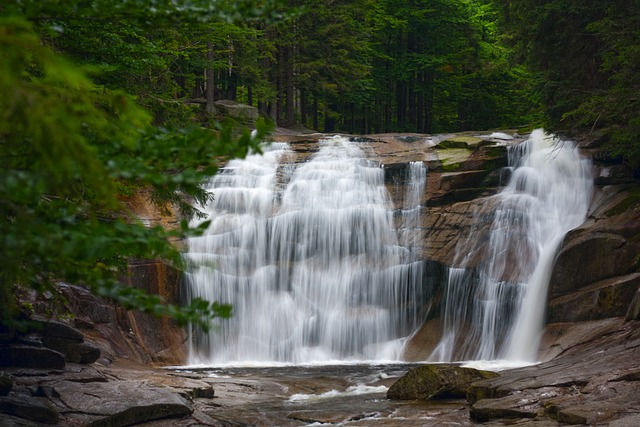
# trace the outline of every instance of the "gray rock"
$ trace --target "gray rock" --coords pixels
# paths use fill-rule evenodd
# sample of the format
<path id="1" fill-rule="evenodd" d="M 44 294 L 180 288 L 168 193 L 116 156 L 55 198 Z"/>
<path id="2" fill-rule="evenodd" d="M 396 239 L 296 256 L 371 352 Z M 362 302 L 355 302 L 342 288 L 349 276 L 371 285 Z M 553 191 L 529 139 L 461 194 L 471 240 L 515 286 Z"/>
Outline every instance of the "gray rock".
<path id="1" fill-rule="evenodd" d="M 640 320 L 640 287 L 636 292 L 633 298 L 625 316 L 625 320 L 629 321 L 632 320 Z"/>
<path id="2" fill-rule="evenodd" d="M 567 322 L 578 322 L 625 316 L 630 309 L 629 305 L 640 286 L 640 273 L 600 281 L 563 296 L 555 298 L 549 301 L 546 320 L 550 323 Z"/>
<path id="3" fill-rule="evenodd" d="M 5 414 L 12 415 L 46 424 L 57 424 L 59 420 L 59 412 L 50 406 L 45 399 L 39 398 L 29 398 L 25 399 L 23 396 L 16 395 L 10 396 L 0 397 L 0 412 Z"/>
<path id="4" fill-rule="evenodd" d="M 2 374 L 0 374 L 0 396 L 6 396 L 11 390 L 13 386 L 13 382 L 11 378 Z"/>
<path id="5" fill-rule="evenodd" d="M 70 326 L 64 323 L 56 321 L 40 321 L 39 324 L 41 327 L 40 333 L 45 337 L 63 339 L 68 341 L 80 343 L 84 341 L 84 337 L 82 333 Z"/>
<path id="6" fill-rule="evenodd" d="M 214 103 L 217 110 L 223 115 L 247 124 L 254 124 L 259 116 L 258 109 L 255 107 L 239 103 L 229 100 L 221 100 Z"/>
<path id="7" fill-rule="evenodd" d="M 191 413 L 192 409 L 188 402 L 176 392 L 169 389 L 150 385 L 143 381 L 130 380 L 117 382 L 81 384 L 64 381 L 56 384 L 55 389 L 60 395 L 60 405 L 65 408 L 64 412 L 76 412 L 92 416 L 91 426 L 99 427 L 110 426 L 108 427 L 123 426 L 165 418 L 186 416 Z"/>
<path id="8" fill-rule="evenodd" d="M 36 369 L 45 369 L 60 370 L 64 368 L 65 364 L 65 359 L 62 353 L 46 348 L 42 348 L 22 345 L 8 345 L 6 346 L 0 346 L 0 366 L 9 367 L 20 367 Z"/>
<path id="9" fill-rule="evenodd" d="M 469 401 L 473 403 L 470 413 L 472 418 L 479 421 L 485 421 L 503 418 L 521 418 L 540 417 L 567 424 L 607 425 L 608 421 L 619 419 L 623 416 L 640 413 L 640 405 L 637 398 L 640 392 L 640 373 L 637 362 L 640 355 L 640 330 L 637 322 L 625 322 L 621 318 L 590 322 L 574 334 L 569 331 L 573 324 L 563 324 L 567 329 L 566 335 L 575 335 L 576 343 L 563 349 L 556 358 L 538 365 L 501 372 L 501 377 L 475 382 L 470 388 Z"/>
<path id="10" fill-rule="evenodd" d="M 74 363 L 80 363 L 89 364 L 95 362 L 100 356 L 100 351 L 97 347 L 85 342 L 78 342 L 56 337 L 44 336 L 42 342 L 45 347 L 52 349 L 64 354 L 67 362 Z"/>
<path id="11" fill-rule="evenodd" d="M 551 299 L 577 290 L 583 287 L 601 280 L 634 272 L 637 254 L 634 247 L 628 244 L 627 240 L 623 235 L 613 232 L 593 231 L 584 226 L 568 233 L 556 259 L 549 285 L 549 291 Z"/>
<path id="12" fill-rule="evenodd" d="M 473 405 L 470 409 L 470 417 L 476 421 L 485 422 L 498 419 L 514 419 L 533 418 L 538 415 L 538 408 L 531 401 L 521 398 L 521 396 L 511 396 L 500 399 L 496 399 L 482 400 Z"/>
<path id="13" fill-rule="evenodd" d="M 622 164 L 618 164 L 614 165 L 603 166 L 598 172 L 598 176 L 594 180 L 597 185 L 616 185 L 629 183 L 633 183 L 633 170 L 629 166 Z"/>
<path id="14" fill-rule="evenodd" d="M 435 364 L 417 367 L 412 369 L 389 388 L 386 398 L 405 400 L 428 400 L 466 397 L 467 390 L 473 382 L 499 376 L 495 373 L 456 366 Z"/>

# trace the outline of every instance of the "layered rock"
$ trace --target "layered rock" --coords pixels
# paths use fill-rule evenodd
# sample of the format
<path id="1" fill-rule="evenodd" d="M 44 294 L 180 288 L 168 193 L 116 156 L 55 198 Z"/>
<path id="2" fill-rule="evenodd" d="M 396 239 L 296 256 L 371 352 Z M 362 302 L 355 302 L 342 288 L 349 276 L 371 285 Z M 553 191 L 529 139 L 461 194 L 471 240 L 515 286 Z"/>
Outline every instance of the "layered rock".
<path id="1" fill-rule="evenodd" d="M 552 327 L 546 338 L 547 351 L 556 346 L 562 348 L 555 359 L 538 365 L 501 372 L 499 377 L 474 383 L 469 390 L 468 399 L 471 404 L 470 416 L 477 421 L 503 423 L 507 419 L 533 419 L 538 422 L 550 421 L 574 425 L 636 425 L 639 419 L 640 409 L 636 396 L 640 393 L 640 378 L 637 361 L 640 354 L 640 329 L 637 322 L 625 322 L 620 318 L 581 324 L 568 324 Z"/>

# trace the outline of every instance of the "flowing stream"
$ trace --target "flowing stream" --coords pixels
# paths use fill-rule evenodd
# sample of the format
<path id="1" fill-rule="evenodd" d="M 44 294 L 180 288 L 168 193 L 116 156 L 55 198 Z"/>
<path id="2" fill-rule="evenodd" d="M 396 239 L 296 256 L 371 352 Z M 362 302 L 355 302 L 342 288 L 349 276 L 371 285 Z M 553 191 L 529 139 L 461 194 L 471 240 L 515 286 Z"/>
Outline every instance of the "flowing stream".
<path id="1" fill-rule="evenodd" d="M 262 156 L 250 155 L 245 160 L 233 160 L 210 184 L 215 200 L 204 208 L 212 222 L 204 236 L 190 239 L 187 257 L 192 266 L 188 277 L 190 295 L 232 304 L 235 314 L 208 334 L 195 331 L 191 335 L 191 363 L 263 363 L 286 362 L 303 363 L 338 360 L 400 360 L 403 340 L 418 326 L 418 291 L 422 285 L 423 263 L 416 260 L 413 248 L 419 212 L 419 204 L 427 171 L 421 162 L 408 167 L 410 182 L 401 212 L 401 230 L 395 229 L 393 205 L 384 184 L 384 170 L 378 163 L 369 161 L 360 145 L 340 136 L 320 141 L 318 151 L 305 163 L 295 165 L 287 160 L 292 152 L 286 144 L 272 144 Z"/>

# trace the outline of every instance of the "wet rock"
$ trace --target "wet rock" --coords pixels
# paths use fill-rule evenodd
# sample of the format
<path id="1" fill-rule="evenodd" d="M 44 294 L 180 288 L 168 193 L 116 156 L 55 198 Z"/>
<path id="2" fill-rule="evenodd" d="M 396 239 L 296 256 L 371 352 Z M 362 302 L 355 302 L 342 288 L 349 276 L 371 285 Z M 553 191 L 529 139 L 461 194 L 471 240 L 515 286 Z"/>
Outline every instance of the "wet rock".
<path id="1" fill-rule="evenodd" d="M 626 314 L 625 315 L 625 320 L 629 321 L 632 320 L 640 320 L 640 287 L 636 292 L 633 298 Z"/>
<path id="2" fill-rule="evenodd" d="M 60 340 L 67 340 L 65 341 L 80 343 L 84 341 L 84 337 L 82 333 L 70 326 L 64 323 L 56 321 L 38 321 L 39 327 L 35 329 L 37 332 L 39 328 L 43 337 L 52 338 L 56 338 Z"/>
<path id="3" fill-rule="evenodd" d="M 64 368 L 65 364 L 65 359 L 63 354 L 54 350 L 49 349 L 23 345 L 7 345 L 5 346 L 0 346 L 0 366 L 7 367 L 19 367 L 35 369 L 47 369 L 60 370 Z"/>
<path id="4" fill-rule="evenodd" d="M 100 350 L 91 344 L 84 342 L 84 336 L 81 332 L 66 324 L 55 320 L 37 320 L 29 334 L 18 336 L 17 341 L 21 344 L 34 347 L 43 347 L 54 351 L 63 355 L 67 362 L 76 363 L 92 363 L 96 361 L 100 355 Z M 54 365 L 49 368 L 58 369 L 62 368 L 58 365 Z M 25 366 L 22 364 L 13 366 Z"/>
<path id="5" fill-rule="evenodd" d="M 58 411 L 50 406 L 45 399 L 39 398 L 33 398 L 25 399 L 23 396 L 17 395 L 0 397 L 0 413 L 11 415 L 45 424 L 57 424 L 59 420 L 59 415 Z"/>
<path id="6" fill-rule="evenodd" d="M 71 412 L 85 414 L 91 418 L 90 426 L 100 427 L 108 426 L 110 427 L 123 426 L 166 418 L 179 417 L 190 414 L 192 409 L 188 402 L 176 392 L 169 389 L 150 385 L 143 381 L 128 380 L 105 383 L 81 384 L 64 381 L 56 384 L 55 389 L 60 394 L 59 403 L 64 413 Z"/>
<path id="7" fill-rule="evenodd" d="M 470 409 L 470 417 L 476 421 L 485 422 L 498 419 L 514 419 L 533 418 L 538 415 L 538 408 L 529 401 L 518 396 L 511 396 L 500 399 L 496 399 L 482 400 L 473 405 Z"/>
<path id="8" fill-rule="evenodd" d="M 387 393 L 387 398 L 403 400 L 424 400 L 458 398 L 466 398 L 467 390 L 473 382 L 498 376 L 496 373 L 457 366 L 439 365 L 427 365 L 414 368 L 390 387 Z"/>
<path id="9" fill-rule="evenodd" d="M 596 185 L 616 185 L 629 183 L 633 182 L 633 170 L 629 166 L 622 164 L 617 164 L 613 165 L 607 165 L 599 168 L 597 177 L 595 179 Z"/>
<path id="10" fill-rule="evenodd" d="M 0 374 L 0 396 L 6 396 L 11 390 L 13 386 L 13 381 L 9 377 L 2 374 Z"/>
<path id="11" fill-rule="evenodd" d="M 65 355 L 66 362 L 89 364 L 95 362 L 100 356 L 100 350 L 96 347 L 88 343 L 71 341 L 63 338 L 51 337 L 44 336 L 42 340 L 43 345 L 48 348 L 55 350 Z"/>
<path id="12" fill-rule="evenodd" d="M 640 371 L 637 366 L 637 361 L 640 356 L 640 329 L 637 322 L 626 322 L 618 318 L 577 324 L 563 323 L 557 330 L 564 330 L 559 339 L 569 338 L 573 343 L 563 345 L 555 359 L 533 366 L 501 372 L 501 377 L 473 383 L 469 393 L 469 401 L 473 403 L 470 413 L 472 418 L 479 421 L 496 420 L 500 418 L 526 418 L 535 417 L 549 419 L 565 424 L 607 425 L 610 421 L 618 419 L 623 423 L 623 417 L 640 413 L 640 406 L 636 397 L 640 392 Z"/>
<path id="13" fill-rule="evenodd" d="M 618 233 L 592 230 L 585 226 L 568 233 L 557 256 L 549 286 L 550 298 L 566 294 L 598 281 L 613 277 L 631 273 L 634 271 L 637 254 L 634 247 L 628 244 L 627 239 Z"/>
<path id="14" fill-rule="evenodd" d="M 600 281 L 563 296 L 555 298 L 549 301 L 547 313 L 547 321 L 551 323 L 566 322 L 577 322 L 625 316 L 630 309 L 629 302 L 633 300 L 640 286 L 640 273 Z M 629 319 L 633 318 L 632 314 Z"/>

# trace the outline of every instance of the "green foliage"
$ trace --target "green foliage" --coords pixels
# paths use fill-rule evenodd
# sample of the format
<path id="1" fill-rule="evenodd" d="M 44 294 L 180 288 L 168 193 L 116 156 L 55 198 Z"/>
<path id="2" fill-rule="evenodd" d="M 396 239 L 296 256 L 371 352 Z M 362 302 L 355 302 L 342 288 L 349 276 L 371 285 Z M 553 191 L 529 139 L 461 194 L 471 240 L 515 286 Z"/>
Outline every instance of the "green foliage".
<path id="1" fill-rule="evenodd" d="M 640 89 L 640 1 L 606 2 L 591 0 L 553 0 L 542 2 L 527 0 L 508 1 L 499 0 L 509 29 L 512 42 L 518 47 L 522 61 L 537 73 L 536 86 L 547 114 L 546 125 L 551 129 L 567 133 L 578 131 L 589 132 L 598 129 L 609 137 L 608 150 L 613 156 L 619 156 L 635 168 L 640 168 L 640 104 L 637 94 Z"/>
<path id="2" fill-rule="evenodd" d="M 257 134 L 253 138 L 247 130 L 237 139 L 232 138 L 232 131 L 227 125 L 214 130 L 194 126 L 178 129 L 152 127 L 152 117 L 137 104 L 135 99 L 120 89 L 95 84 L 87 76 L 83 68 L 71 62 L 45 44 L 32 25 L 21 15 L 0 16 L 0 249 L 3 259 L 0 275 L 0 323 L 11 324 L 18 314 L 12 287 L 19 285 L 28 286 L 39 292 L 51 289 L 57 281 L 85 284 L 97 295 L 108 297 L 128 308 L 136 308 L 158 315 L 171 315 L 181 324 L 191 321 L 206 328 L 213 316 L 229 316 L 230 306 L 196 300 L 186 307 L 167 306 L 160 298 L 123 285 L 118 281 L 129 259 L 163 259 L 179 267 L 182 262 L 179 252 L 170 244 L 170 239 L 201 232 L 202 228 L 169 232 L 160 227 L 147 227 L 134 219 L 120 200 L 118 190 L 152 189 L 152 197 L 160 206 L 174 202 L 187 214 L 192 214 L 191 200 L 204 201 L 208 196 L 199 185 L 214 172 L 220 159 L 246 155 L 249 149 L 259 150 L 258 144 L 269 128 L 264 122 L 258 123 Z"/>

